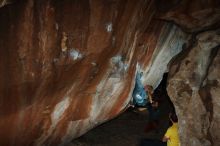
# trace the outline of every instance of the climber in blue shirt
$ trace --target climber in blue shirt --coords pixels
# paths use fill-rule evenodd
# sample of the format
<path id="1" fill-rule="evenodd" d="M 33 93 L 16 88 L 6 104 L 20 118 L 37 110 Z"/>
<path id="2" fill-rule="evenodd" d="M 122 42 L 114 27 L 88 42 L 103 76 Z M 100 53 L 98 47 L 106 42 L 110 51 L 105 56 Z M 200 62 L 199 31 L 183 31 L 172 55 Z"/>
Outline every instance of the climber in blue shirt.
<path id="1" fill-rule="evenodd" d="M 143 74 L 143 72 L 137 72 L 136 78 L 135 81 L 135 87 L 133 91 L 132 98 L 133 96 L 133 104 L 136 106 L 143 106 L 141 107 L 148 105 L 146 104 L 150 102 L 151 104 L 152 102 L 152 94 L 153 90 L 152 86 L 148 86 L 144 87 L 141 81 L 141 78 Z"/>

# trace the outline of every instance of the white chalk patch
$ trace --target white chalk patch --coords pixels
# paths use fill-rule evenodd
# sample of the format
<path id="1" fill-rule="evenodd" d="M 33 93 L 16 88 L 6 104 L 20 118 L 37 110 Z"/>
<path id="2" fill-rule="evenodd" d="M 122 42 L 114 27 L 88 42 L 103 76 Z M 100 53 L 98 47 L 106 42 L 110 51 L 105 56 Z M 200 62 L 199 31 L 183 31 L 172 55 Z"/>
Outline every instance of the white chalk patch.
<path id="1" fill-rule="evenodd" d="M 70 121 L 68 125 L 67 131 L 64 137 L 62 137 L 61 141 L 62 139 L 62 141 L 60 145 L 58 146 L 61 146 L 65 144 L 70 142 L 73 138 L 77 136 L 77 132 L 78 132 L 80 128 L 84 128 L 83 127 L 79 127 L 79 126 L 82 121 L 83 120 L 78 120 L 76 121 Z"/>
<path id="2" fill-rule="evenodd" d="M 54 57 L 53 62 L 58 62 L 60 60 L 57 58 L 55 58 Z"/>
<path id="3" fill-rule="evenodd" d="M 35 73 L 33 72 L 31 72 L 31 76 L 34 77 L 35 75 Z"/>
<path id="4" fill-rule="evenodd" d="M 99 97 L 101 92 L 102 91 L 104 86 L 106 83 L 106 78 L 103 79 L 103 81 L 102 79 L 96 89 L 96 93 L 93 97 L 92 105 L 91 107 L 90 116 L 92 121 L 95 121 L 98 116 L 100 113 L 101 106 L 100 105 L 100 100 L 101 98 Z"/>
<path id="5" fill-rule="evenodd" d="M 97 63 L 95 62 L 91 62 L 91 65 L 96 66 L 97 66 Z"/>
<path id="6" fill-rule="evenodd" d="M 106 28 L 107 32 L 112 32 L 113 29 L 112 24 L 113 23 L 108 23 L 107 25 L 106 23 Z"/>
<path id="7" fill-rule="evenodd" d="M 127 71 L 129 67 L 129 65 L 128 64 L 124 64 L 124 70 Z"/>
<path id="8" fill-rule="evenodd" d="M 75 49 L 71 49 L 69 53 L 70 57 L 74 60 L 77 60 L 82 58 L 82 54 L 77 50 Z"/>
<path id="9" fill-rule="evenodd" d="M 56 126 L 56 125 L 61 118 L 67 108 L 69 107 L 70 101 L 69 97 L 65 97 L 63 100 L 56 105 L 52 114 L 51 113 L 52 126 Z"/>
<path id="10" fill-rule="evenodd" d="M 123 56 L 118 55 L 111 58 L 111 63 L 117 67 L 117 71 L 120 72 L 126 72 L 128 70 L 129 66 L 129 64 L 124 63 L 122 57 Z"/>
<path id="11" fill-rule="evenodd" d="M 40 138 L 39 138 L 36 140 L 34 145 L 39 146 L 43 146 L 43 144 L 50 135 L 51 137 L 51 134 L 59 121 L 62 117 L 62 116 L 67 108 L 68 108 L 70 103 L 70 99 L 69 97 L 65 97 L 63 100 L 56 105 L 52 114 L 51 115 L 51 119 L 52 123 L 48 131 L 43 133 Z"/>
<path id="12" fill-rule="evenodd" d="M 116 39 L 114 35 L 112 38 L 112 45 L 114 45 L 116 41 Z"/>
<path id="13" fill-rule="evenodd" d="M 43 131 L 45 132 L 36 140 L 34 145 L 39 146 L 43 146 L 43 144 L 48 138 L 48 136 L 49 138 L 56 127 L 58 123 L 62 118 L 64 113 L 69 106 L 71 101 L 71 98 L 68 96 L 67 96 L 63 98 L 63 100 L 56 104 L 56 105 L 52 114 L 51 115 L 51 122 L 52 122 L 50 127 L 47 131 Z M 72 92 L 72 89 L 76 86 L 72 86 L 70 90 L 67 93 L 68 95 L 71 90 Z"/>
<path id="14" fill-rule="evenodd" d="M 111 59 L 114 64 L 115 64 L 121 61 L 122 60 L 122 56 L 118 55 L 111 58 Z"/>
<path id="15" fill-rule="evenodd" d="M 56 30 L 60 29 L 59 28 L 59 26 L 57 22 L 55 25 Z"/>

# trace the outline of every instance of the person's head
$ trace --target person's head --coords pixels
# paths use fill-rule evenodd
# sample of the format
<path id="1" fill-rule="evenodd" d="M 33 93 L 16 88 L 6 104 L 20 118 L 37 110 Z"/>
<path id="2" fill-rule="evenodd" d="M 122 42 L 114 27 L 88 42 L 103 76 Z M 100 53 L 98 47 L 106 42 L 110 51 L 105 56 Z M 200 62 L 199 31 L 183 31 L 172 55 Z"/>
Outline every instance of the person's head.
<path id="1" fill-rule="evenodd" d="M 147 92 L 151 94 L 153 93 L 153 87 L 151 85 L 147 85 L 144 87 Z"/>
<path id="2" fill-rule="evenodd" d="M 151 104 L 153 108 L 158 108 L 159 104 L 157 100 L 153 100 L 152 104 Z"/>
<path id="3" fill-rule="evenodd" d="M 178 122 L 178 118 L 176 114 L 175 113 L 171 113 L 170 112 L 169 117 L 172 123 L 177 123 Z"/>
<path id="4" fill-rule="evenodd" d="M 143 72 L 140 72 L 140 77 L 144 76 L 143 75 Z"/>

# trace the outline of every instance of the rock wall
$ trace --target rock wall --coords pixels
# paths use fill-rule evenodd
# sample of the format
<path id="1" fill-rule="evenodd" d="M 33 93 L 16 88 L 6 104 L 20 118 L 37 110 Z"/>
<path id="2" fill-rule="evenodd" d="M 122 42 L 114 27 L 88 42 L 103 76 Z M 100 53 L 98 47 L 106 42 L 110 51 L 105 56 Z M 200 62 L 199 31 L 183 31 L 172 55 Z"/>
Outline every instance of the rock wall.
<path id="1" fill-rule="evenodd" d="M 176 108 L 177 113 L 179 118 L 181 140 L 182 145 L 199 146 L 197 145 L 210 146 L 217 146 L 220 144 L 219 129 L 219 121 L 220 117 L 219 112 L 220 107 L 219 104 L 219 93 L 220 89 L 219 84 L 219 80 L 220 50 L 219 52 L 220 44 L 220 37 L 219 30 L 204 32 L 196 36 L 195 45 L 189 48 L 187 52 L 181 57 L 174 61 L 169 73 L 168 92 Z"/>
<path id="2" fill-rule="evenodd" d="M 155 50 L 149 63 L 143 70 L 144 74 L 143 78 L 143 82 L 148 85 L 152 85 L 155 89 L 158 86 L 162 79 L 165 72 L 168 72 L 169 64 L 169 63 L 172 58 L 183 50 L 184 50 L 186 45 L 187 45 L 191 35 L 187 34 L 184 32 L 178 27 L 174 25 L 166 24 L 168 25 L 164 25 L 163 29 L 161 30 L 161 34 L 157 39 L 157 45 L 155 46 Z M 151 42 L 148 43 L 152 43 L 152 39 Z"/>
<path id="3" fill-rule="evenodd" d="M 164 55 L 163 65 L 166 65 L 173 56 L 180 52 L 182 43 L 189 37 L 178 28 L 172 24 L 158 20 L 151 20 L 156 12 L 155 4 L 151 0 L 130 1 L 120 0 L 116 1 L 112 0 L 94 0 L 90 1 L 86 0 L 79 1 L 75 0 L 29 0 L 25 1 L 15 1 L 11 4 L 5 6 L 0 9 L 0 93 L 1 100 L 0 109 L 0 144 L 5 146 L 46 145 L 55 145 L 64 144 L 74 138 L 83 134 L 95 126 L 115 117 L 125 110 L 131 98 L 131 94 L 134 87 L 134 81 L 136 70 L 144 71 L 148 68 L 156 68 L 158 58 L 157 53 L 163 58 Z M 158 75 L 150 82 L 154 85 L 158 84 L 162 74 L 167 68 L 163 67 Z M 178 48 L 175 42 L 176 38 L 181 38 L 182 40 Z M 171 46 L 172 48 L 169 53 L 161 53 Z"/>
<path id="4" fill-rule="evenodd" d="M 210 29 L 215 27 L 218 28 L 220 24 L 220 1 L 218 0 L 192 0 L 194 1 L 188 0 L 169 0 L 171 1 L 163 0 L 156 0 L 157 2 L 157 7 L 159 11 L 158 10 L 157 16 L 162 19 L 171 21 L 182 27 L 185 31 L 190 32 L 198 32 Z"/>
<path id="5" fill-rule="evenodd" d="M 219 33 L 220 15 L 219 1 L 212 0 L 198 1 L 171 1 L 172 9 L 166 8 L 166 4 L 163 8 L 164 13 L 160 12 L 158 16 L 163 19 L 170 20 L 180 26 L 186 31 L 191 33 L 192 37 L 185 49 L 173 62 L 169 71 L 168 88 L 167 86 L 168 93 L 175 106 L 179 120 L 180 127 L 179 131 L 182 145 L 196 146 L 200 145 L 205 146 L 216 146 L 220 145 L 219 128 L 219 121 L 220 115 L 218 114 L 220 110 L 219 103 L 219 89 L 220 91 L 219 82 L 219 57 L 220 37 Z"/>

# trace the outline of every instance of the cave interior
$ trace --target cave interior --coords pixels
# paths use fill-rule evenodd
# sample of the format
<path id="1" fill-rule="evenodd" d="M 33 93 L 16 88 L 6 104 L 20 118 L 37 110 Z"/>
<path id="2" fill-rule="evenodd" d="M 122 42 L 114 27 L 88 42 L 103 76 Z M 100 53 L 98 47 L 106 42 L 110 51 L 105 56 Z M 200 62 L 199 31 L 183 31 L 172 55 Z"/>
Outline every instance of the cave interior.
<path id="1" fill-rule="evenodd" d="M 220 140 L 220 50 L 220 0 L 109 0 L 0 0 L 0 138 L 0 146 L 56 146 L 60 145 L 81 146 L 122 145 L 135 146 L 141 138 L 153 138 L 159 141 L 169 125 L 168 114 L 169 110 L 175 110 L 178 120 L 178 130 L 181 146 L 220 146 Z M 145 85 L 153 86 L 155 97 L 159 97 L 164 123 L 160 124 L 161 130 L 147 133 L 143 131 L 149 118 L 147 109 L 140 112 L 137 108 L 131 107 L 137 74 L 142 72 L 141 83 Z"/>

